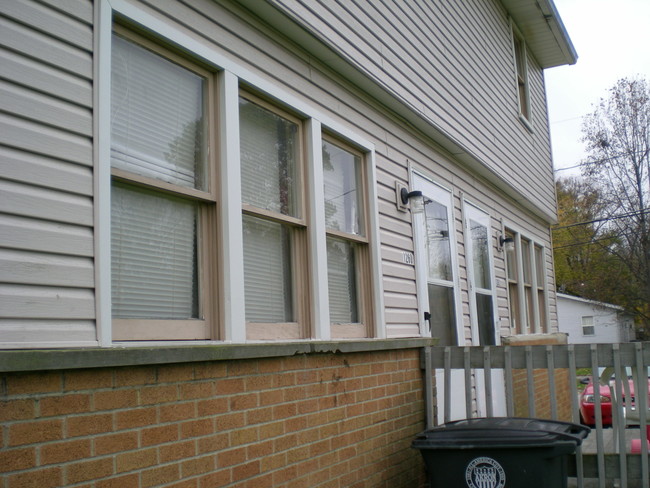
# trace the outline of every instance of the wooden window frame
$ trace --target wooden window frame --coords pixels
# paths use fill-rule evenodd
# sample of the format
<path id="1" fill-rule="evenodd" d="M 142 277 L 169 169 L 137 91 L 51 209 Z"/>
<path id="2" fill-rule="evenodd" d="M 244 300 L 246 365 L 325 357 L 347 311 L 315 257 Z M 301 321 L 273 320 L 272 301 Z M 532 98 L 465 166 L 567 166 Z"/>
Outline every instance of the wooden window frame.
<path id="1" fill-rule="evenodd" d="M 310 319 L 310 300 L 308 271 L 309 267 L 308 238 L 308 228 L 305 183 L 306 161 L 305 146 L 305 133 L 303 120 L 284 109 L 247 90 L 240 89 L 239 96 L 244 99 L 289 121 L 295 123 L 298 129 L 297 142 L 299 146 L 297 153 L 298 159 L 296 163 L 296 193 L 297 216 L 285 215 L 281 213 L 264 209 L 242 202 L 242 217 L 245 215 L 286 226 L 290 229 L 291 241 L 292 298 L 294 321 L 290 322 L 255 322 L 246 320 L 246 340 L 289 340 L 309 338 L 312 334 L 312 327 Z"/>
<path id="2" fill-rule="evenodd" d="M 301 292 L 306 304 L 303 337 L 328 342 L 332 337 L 328 306 L 325 216 L 322 203 L 323 185 L 321 140 L 324 131 L 365 154 L 365 187 L 367 192 L 368 266 L 368 338 L 384 340 L 387 332 L 381 266 L 380 234 L 375 143 L 330 115 L 330 110 L 296 95 L 284 85 L 271 80 L 230 56 L 226 51 L 207 45 L 185 31 L 160 19 L 149 10 L 133 3 L 98 0 L 94 58 L 96 77 L 95 104 L 94 210 L 96 226 L 94 231 L 96 328 L 97 346 L 139 347 L 143 344 L 165 346 L 175 341 L 181 346 L 189 343 L 172 336 L 146 342 L 123 339 L 114 334 L 111 300 L 111 178 L 128 180 L 128 175 L 111 171 L 111 58 L 113 29 L 118 22 L 154 44 L 154 48 L 188 60 L 192 66 L 198 65 L 209 72 L 214 79 L 209 93 L 217 103 L 211 105 L 211 139 L 219 142 L 211 146 L 210 157 L 214 158 L 215 172 L 210 177 L 215 183 L 208 200 L 210 229 L 205 228 L 213 242 L 205 256 L 210 258 L 209 269 L 200 264 L 203 283 L 211 285 L 208 299 L 202 302 L 211 306 L 208 328 L 211 334 L 204 340 L 196 339 L 192 344 L 210 344 L 220 341 L 242 344 L 250 341 L 245 320 L 243 247 L 238 98 L 242 87 L 301 119 L 304 127 L 305 175 L 303 218 L 308 223 L 305 234 L 307 263 L 305 286 Z M 284 339 L 274 333 L 272 339 L 276 341 Z M 182 199 L 197 196 L 183 194 Z"/>
<path id="3" fill-rule="evenodd" d="M 218 339 L 218 329 L 216 318 L 218 313 L 216 278 L 218 273 L 216 260 L 217 252 L 216 210 L 217 200 L 217 167 L 215 158 L 217 123 L 216 118 L 217 102 L 215 94 L 216 84 L 215 73 L 165 48 L 159 44 L 119 24 L 113 24 L 113 33 L 202 77 L 205 81 L 204 99 L 207 121 L 206 140 L 206 191 L 179 186 L 148 177 L 111 167 L 111 181 L 129 185 L 134 188 L 152 190 L 162 195 L 173 195 L 196 203 L 198 207 L 197 256 L 199 318 L 186 320 L 166 319 L 126 319 L 112 318 L 112 339 L 116 341 L 185 340 Z"/>
<path id="4" fill-rule="evenodd" d="M 544 270 L 546 249 L 543 245 L 538 244 L 532 239 L 525 237 L 519 232 L 510 228 L 504 228 L 504 235 L 513 238 L 515 263 L 511 263 L 515 267 L 516 275 L 514 279 L 508 276 L 508 297 L 511 326 L 518 334 L 526 334 L 545 333 L 549 332 L 548 315 L 548 297 Z M 529 280 L 524 279 L 524 263 L 526 258 L 529 264 Z M 528 243 L 528 256 L 524 256 L 524 247 L 521 243 Z M 506 254 L 505 258 L 509 259 Z"/>
<path id="5" fill-rule="evenodd" d="M 326 228 L 326 238 L 330 237 L 345 241 L 352 244 L 355 258 L 356 292 L 357 308 L 359 316 L 359 323 L 331 323 L 331 338 L 342 339 L 365 338 L 372 337 L 375 328 L 373 308 L 372 291 L 373 283 L 370 262 L 370 233 L 368 213 L 367 165 L 365 153 L 344 142 L 341 139 L 327 133 L 322 133 L 322 141 L 333 145 L 359 158 L 360 163 L 357 169 L 357 182 L 359 189 L 359 197 L 358 201 L 361 224 L 362 235 L 355 234 L 333 229 Z"/>

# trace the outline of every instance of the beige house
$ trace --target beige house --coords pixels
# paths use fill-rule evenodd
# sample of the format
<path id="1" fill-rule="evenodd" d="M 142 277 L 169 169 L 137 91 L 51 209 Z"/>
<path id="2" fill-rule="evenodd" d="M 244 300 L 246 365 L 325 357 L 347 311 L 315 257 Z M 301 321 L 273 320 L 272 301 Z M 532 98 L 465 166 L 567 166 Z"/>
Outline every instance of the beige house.
<path id="1" fill-rule="evenodd" d="M 0 3 L 0 125 L 0 363 L 3 373 L 3 486 L 10 488 L 43 479 L 51 486 L 413 486 L 422 480 L 422 464 L 408 444 L 424 423 L 419 351 L 433 336 L 448 344 L 501 344 L 501 337 L 558 332 L 549 226 L 555 219 L 555 201 L 543 69 L 575 62 L 577 57 L 551 0 L 444 2 L 195 0 L 155 2 L 135 0 L 26 0 Z"/>

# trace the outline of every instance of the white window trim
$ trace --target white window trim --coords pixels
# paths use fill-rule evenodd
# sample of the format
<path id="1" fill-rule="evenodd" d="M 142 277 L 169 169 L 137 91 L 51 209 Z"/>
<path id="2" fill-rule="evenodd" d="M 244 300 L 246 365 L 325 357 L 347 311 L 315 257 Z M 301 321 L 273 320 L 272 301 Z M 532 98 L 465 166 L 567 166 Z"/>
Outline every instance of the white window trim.
<path id="1" fill-rule="evenodd" d="M 219 321 L 222 328 L 218 341 L 192 341 L 191 344 L 233 342 L 246 343 L 244 308 L 243 249 L 241 214 L 241 197 L 238 112 L 239 83 L 243 82 L 282 102 L 307 120 L 307 141 L 310 148 L 307 187 L 313 197 L 310 201 L 310 250 L 312 257 L 309 265 L 311 289 L 311 312 L 315 325 L 313 339 L 326 340 L 330 338 L 329 309 L 327 297 L 327 271 L 324 210 L 316 197 L 323 186 L 322 166 L 319 162 L 321 128 L 364 151 L 367 167 L 365 173 L 368 195 L 367 208 L 374 322 L 371 338 L 384 339 L 386 335 L 381 265 L 374 144 L 331 118 L 325 113 L 297 98 L 279 86 L 264 79 L 215 50 L 125 0 L 100 0 L 96 13 L 95 60 L 95 102 L 96 112 L 94 133 L 95 161 L 95 279 L 97 343 L 105 348 L 115 344 L 112 340 L 111 298 L 110 181 L 110 139 L 111 45 L 113 19 L 116 14 L 148 29 L 166 42 L 180 47 L 219 71 L 219 113 L 225 123 L 218 124 L 220 135 L 219 229 L 222 236 L 219 259 L 220 276 L 226 277 L 219 282 Z M 140 346 L 159 342 L 139 341 L 120 345 Z M 176 341 L 164 341 L 166 346 Z"/>
<path id="2" fill-rule="evenodd" d="M 535 253 L 535 247 L 541 247 L 544 258 L 543 262 L 544 270 L 546 269 L 546 255 L 548 248 L 543 244 L 530 237 L 517 226 L 506 223 L 502 226 L 502 235 L 505 235 L 506 229 L 515 234 L 515 244 L 517 251 L 516 255 L 517 261 L 517 282 L 520 317 L 517 317 L 518 323 L 527 325 L 526 327 L 531 329 L 531 334 L 550 333 L 550 323 L 548 323 L 549 311 L 548 281 L 543 270 L 543 284 L 542 288 L 544 296 L 545 315 L 547 319 L 548 330 L 544 331 L 541 321 L 541 315 L 537 295 L 538 290 L 537 283 L 537 263 Z M 533 309 L 534 315 L 532 324 L 526 324 L 526 309 L 524 287 L 522 247 L 521 244 L 522 237 L 530 243 L 531 276 L 533 295 Z M 508 290 L 508 301 L 510 304 L 511 298 Z M 510 309 L 508 314 L 512 314 L 512 309 Z M 506 271 L 506 283 L 507 281 L 507 269 Z"/>
<path id="3" fill-rule="evenodd" d="M 458 345 L 464 345 L 465 340 L 462 319 L 462 303 L 460 289 L 457 242 L 454 215 L 454 198 L 453 191 L 437 183 L 422 172 L 412 169 L 410 173 L 411 189 L 423 191 L 425 197 L 430 197 L 435 201 L 446 206 L 450 240 L 450 247 L 452 271 L 452 283 L 454 295 L 454 305 L 455 323 Z M 424 319 L 424 313 L 429 310 L 429 301 L 427 288 L 428 280 L 426 265 L 426 247 L 424 229 L 425 225 L 424 214 L 415 214 L 413 220 L 416 261 L 416 284 L 420 332 L 422 336 L 430 336 L 430 331 Z M 434 194 L 430 194 L 432 185 L 435 189 Z M 428 183 L 425 188 L 424 182 Z"/>
<path id="4" fill-rule="evenodd" d="M 469 296 L 471 329 L 472 333 L 472 343 L 477 346 L 480 345 L 479 340 L 477 309 L 474 284 L 474 271 L 471 262 L 471 241 L 469 229 L 469 220 L 471 218 L 483 224 L 487 227 L 488 235 L 488 259 L 490 270 L 490 282 L 491 290 L 484 289 L 480 289 L 482 294 L 491 296 L 495 345 L 501 345 L 500 325 L 498 319 L 498 310 L 496 296 L 496 283 L 494 262 L 491 219 L 490 214 L 477 205 L 463 198 L 462 203 L 463 226 L 465 239 L 465 257 L 467 265 L 467 273 Z"/>
<path id="5" fill-rule="evenodd" d="M 532 110 L 530 92 L 528 57 L 528 53 L 526 41 L 520 30 L 511 18 L 510 21 L 512 39 L 511 37 L 512 52 L 515 70 L 514 74 L 514 78 L 516 93 L 519 119 L 529 132 L 533 132 L 532 119 Z M 519 94 L 519 77 L 518 68 L 520 61 L 517 57 L 515 45 L 515 40 L 520 40 L 524 66 L 524 94 L 526 103 L 528 107 L 528 116 L 524 115 Z"/>

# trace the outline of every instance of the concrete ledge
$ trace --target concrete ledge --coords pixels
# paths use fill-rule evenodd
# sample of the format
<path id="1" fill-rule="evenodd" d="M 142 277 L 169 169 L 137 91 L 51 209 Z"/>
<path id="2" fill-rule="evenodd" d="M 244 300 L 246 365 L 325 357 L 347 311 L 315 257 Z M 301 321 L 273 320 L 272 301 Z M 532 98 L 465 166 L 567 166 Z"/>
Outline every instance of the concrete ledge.
<path id="1" fill-rule="evenodd" d="M 10 372 L 97 368 L 196 362 L 281 357 L 305 354 L 369 352 L 418 348 L 433 345 L 436 340 L 429 338 L 398 339 L 345 341 L 312 341 L 277 343 L 231 344 L 129 347 L 29 350 L 12 350 L 0 351 L 0 372 Z"/>

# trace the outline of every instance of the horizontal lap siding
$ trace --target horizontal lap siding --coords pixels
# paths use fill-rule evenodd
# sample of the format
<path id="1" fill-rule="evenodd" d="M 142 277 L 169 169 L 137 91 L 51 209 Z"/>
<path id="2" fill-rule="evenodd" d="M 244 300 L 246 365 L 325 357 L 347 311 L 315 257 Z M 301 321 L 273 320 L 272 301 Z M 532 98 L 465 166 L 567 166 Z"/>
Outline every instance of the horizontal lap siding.
<path id="1" fill-rule="evenodd" d="M 378 83 L 426 118 L 435 126 L 465 147 L 500 178 L 514 186 L 543 211 L 555 214 L 553 179 L 540 177 L 532 187 L 526 175 L 538 172 L 538 167 L 546 168 L 546 176 L 551 168 L 547 139 L 548 130 L 543 90 L 531 89 L 531 100 L 534 111 L 534 132 L 532 136 L 518 118 L 518 103 L 509 23 L 507 15 L 497 0 L 475 0 L 464 2 L 427 1 L 401 2 L 371 1 L 336 1 L 276 0 L 274 4 L 304 25 L 317 32 L 319 36 Z"/>
<path id="2" fill-rule="evenodd" d="M 23 337 L 54 336 L 58 326 L 62 332 L 60 340 L 73 337 L 81 342 L 94 340 L 94 301 L 91 278 L 93 252 L 92 159 L 92 47 L 83 31 L 90 28 L 92 12 L 88 2 L 36 3 L 25 0 L 22 4 L 39 10 L 39 25 L 31 31 L 14 7 L 0 21 L 0 60 L 8 60 L 12 68 L 0 67 L 0 96 L 20 95 L 2 104 L 13 109 L 0 115 L 0 185 L 12 197 L 0 209 L 0 265 L 12 270 L 16 282 L 3 284 L 3 311 L 10 310 L 0 328 L 15 335 L 22 323 Z M 453 157 L 397 119 L 378 103 L 262 23 L 228 2 L 202 1 L 135 2 L 138 6 L 287 91 L 375 144 L 383 283 L 388 337 L 402 337 L 419 335 L 414 268 L 404 254 L 414 252 L 410 214 L 398 211 L 395 205 L 395 180 L 408 184 L 408 164 L 421 169 L 440 183 L 453 190 L 463 321 L 469 327 L 468 302 L 461 209 L 462 194 L 491 213 L 495 235 L 502 219 L 519 222 L 542 243 L 549 245 L 548 231 L 502 194 L 462 168 Z M 453 56 L 487 56 L 499 72 L 506 70 L 511 56 L 471 50 L 461 55 L 436 40 L 418 42 L 417 48 L 431 68 L 445 63 L 446 87 L 457 85 L 461 93 L 435 95 L 447 102 L 448 109 L 469 117 L 462 134 L 480 134 L 493 128 L 480 127 L 471 117 L 478 100 L 490 96 L 508 106 L 509 85 L 479 82 L 485 74 L 477 72 L 468 80 Z M 409 18 L 418 19 L 427 36 L 444 36 L 446 29 L 423 21 L 434 7 L 414 2 L 409 17 L 382 18 L 375 28 L 399 22 L 401 33 Z M 488 134 L 481 139 L 480 149 L 518 147 L 514 136 L 498 141 Z M 415 81 L 409 89 L 419 97 L 411 100 L 426 112 L 433 112 L 417 89 L 440 82 L 432 77 L 425 84 Z M 405 53 L 400 36 L 390 42 L 391 62 L 400 67 Z M 496 23 L 484 34 L 509 44 L 507 24 Z M 51 23 L 51 33 L 40 20 L 44 13 L 68 19 Z M 535 79 L 533 93 L 543 94 L 543 78 Z M 380 11 L 411 6 L 376 3 Z M 497 109 L 494 116 L 499 125 L 510 116 Z M 499 284 L 499 305 L 502 314 L 505 289 Z M 503 259 L 496 259 L 497 275 L 503 277 Z M 424 53 L 433 43 L 443 51 Z M 502 13 L 488 9 L 494 19 L 502 19 Z M 60 114 L 60 120 L 53 120 L 48 107 Z M 74 24 L 68 36 L 59 29 Z M 351 3 L 349 8 L 358 13 L 358 5 Z M 26 260 L 22 264 L 11 261 L 19 257 Z M 499 157 L 490 158 L 495 164 L 503 162 Z M 526 174 L 520 167 L 512 175 Z M 367 46 L 378 44 L 369 37 Z M 443 119 L 454 121 L 448 112 Z"/>
<path id="3" fill-rule="evenodd" d="M 93 240 L 94 210 L 93 206 L 92 31 L 92 2 L 71 0 L 66 2 L 21 0 L 2 3 L 0 7 L 0 172 L 0 308 L 0 336 L 4 347 L 25 345 L 92 344 L 96 342 L 95 323 Z"/>

